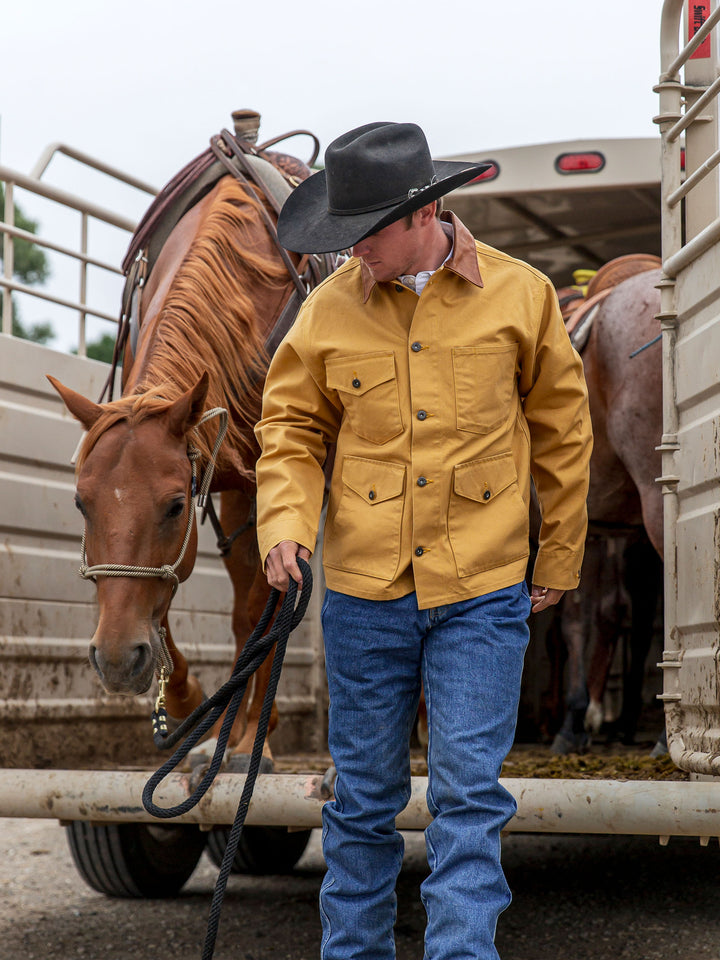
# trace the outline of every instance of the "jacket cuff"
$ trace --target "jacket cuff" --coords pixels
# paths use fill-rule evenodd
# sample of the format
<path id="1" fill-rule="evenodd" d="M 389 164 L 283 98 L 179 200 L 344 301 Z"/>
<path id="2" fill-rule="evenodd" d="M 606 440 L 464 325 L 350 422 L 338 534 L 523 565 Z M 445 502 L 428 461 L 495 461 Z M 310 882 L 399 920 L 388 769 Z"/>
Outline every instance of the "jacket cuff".
<path id="1" fill-rule="evenodd" d="M 286 522 L 271 524 L 262 528 L 258 528 L 257 535 L 262 566 L 264 570 L 268 553 L 275 546 L 285 540 L 297 542 L 300 546 L 306 547 L 312 554 L 315 549 L 317 534 L 310 529 L 306 524 L 299 522 L 290 522 Z"/>
<path id="2" fill-rule="evenodd" d="M 532 583 L 553 589 L 566 591 L 577 588 L 580 582 L 580 574 L 583 556 L 583 552 L 546 552 L 541 549 L 538 554 L 533 571 Z"/>

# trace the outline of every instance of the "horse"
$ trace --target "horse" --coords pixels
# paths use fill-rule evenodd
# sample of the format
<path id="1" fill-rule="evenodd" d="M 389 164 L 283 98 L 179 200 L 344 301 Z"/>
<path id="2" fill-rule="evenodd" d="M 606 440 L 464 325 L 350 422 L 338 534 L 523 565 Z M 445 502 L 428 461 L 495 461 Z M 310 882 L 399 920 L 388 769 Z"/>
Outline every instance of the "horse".
<path id="1" fill-rule="evenodd" d="M 579 341 L 587 385 L 594 438 L 588 500 L 588 533 L 579 589 L 564 596 L 560 612 L 560 633 L 567 651 L 566 713 L 550 749 L 557 754 L 586 748 L 589 734 L 597 734 L 603 719 L 603 696 L 624 613 L 629 607 L 631 666 L 625 685 L 621 722 L 625 742 L 632 742 L 637 724 L 645 660 L 650 646 L 663 558 L 663 498 L 656 478 L 661 475 L 662 397 L 661 351 L 658 343 L 660 298 L 657 286 L 662 273 L 656 268 L 657 258 L 642 258 L 633 265 L 640 271 L 608 286 L 587 290 L 587 302 L 595 310 L 585 311 L 578 321 L 566 320 L 572 334 L 586 327 Z"/>
<path id="2" fill-rule="evenodd" d="M 249 153 L 257 174 L 257 155 L 279 159 L 273 169 L 292 159 L 254 147 L 254 139 L 238 140 L 224 130 L 212 148 L 178 174 L 148 211 L 137 232 L 126 264 L 144 264 L 155 241 L 157 248 L 147 276 L 129 292 L 135 306 L 141 289 L 134 337 L 126 319 L 121 397 L 96 404 L 50 377 L 69 411 L 87 431 L 76 464 L 76 504 L 84 520 L 83 560 L 87 575 L 96 580 L 99 619 L 90 646 L 90 659 L 107 693 L 135 696 L 145 693 L 167 662 L 171 671 L 166 689 L 167 713 L 178 721 L 188 716 L 205 698 L 201 686 L 173 639 L 167 616 L 176 586 L 190 575 L 196 555 L 197 531 L 194 503 L 200 474 L 211 493 L 220 493 L 220 523 L 224 530 L 235 530 L 224 560 L 233 588 L 232 626 L 237 655 L 265 606 L 270 591 L 260 565 L 253 523 L 255 486 L 254 467 L 259 452 L 252 430 L 260 415 L 261 395 L 272 342 L 278 339 L 278 322 L 291 323 L 289 305 L 321 278 L 316 259 L 292 257 L 277 244 L 274 229 L 279 204 L 261 179 L 250 180 L 244 158 Z M 246 770 L 273 658 L 268 658 L 250 685 L 228 743 L 230 770 Z M 205 178 L 201 196 L 168 228 L 161 211 L 176 202 L 177 185 L 196 181 L 200 167 Z M 226 441 L 216 450 L 218 420 L 203 417 L 207 408 L 227 410 Z M 207 171 L 218 156 L 225 168 L 209 187 Z M 298 179 L 310 175 L 309 166 L 297 162 L 289 164 Z M 272 770 L 272 752 L 266 741 L 261 770 Z M 240 171 L 225 159 L 241 153 Z M 152 239 L 158 230 L 168 236 L 160 244 Z M 277 725 L 277 709 L 274 705 L 269 730 Z M 109 574 L 109 565 L 120 565 L 120 575 Z M 152 572 L 138 576 L 138 566 Z M 201 759 L 209 753 L 201 744 Z"/>

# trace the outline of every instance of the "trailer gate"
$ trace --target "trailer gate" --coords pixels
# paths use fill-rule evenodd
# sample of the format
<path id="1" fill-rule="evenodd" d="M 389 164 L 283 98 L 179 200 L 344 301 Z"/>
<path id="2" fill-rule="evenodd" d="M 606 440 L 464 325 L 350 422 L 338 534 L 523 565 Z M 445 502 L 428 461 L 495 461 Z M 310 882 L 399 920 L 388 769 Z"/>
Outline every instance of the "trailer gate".
<path id="1" fill-rule="evenodd" d="M 703 8 L 704 23 L 690 16 L 690 5 L 678 0 L 664 0 L 662 23 L 659 125 L 662 138 L 663 217 L 663 279 L 660 317 L 663 337 L 664 432 L 662 437 L 663 475 L 659 480 L 665 495 L 665 645 L 663 659 L 665 712 L 670 756 L 680 768 L 705 776 L 720 776 L 720 242 L 718 118 L 718 28 L 720 7 L 710 14 Z M 684 8 L 684 34 L 688 41 L 680 50 L 678 40 Z"/>

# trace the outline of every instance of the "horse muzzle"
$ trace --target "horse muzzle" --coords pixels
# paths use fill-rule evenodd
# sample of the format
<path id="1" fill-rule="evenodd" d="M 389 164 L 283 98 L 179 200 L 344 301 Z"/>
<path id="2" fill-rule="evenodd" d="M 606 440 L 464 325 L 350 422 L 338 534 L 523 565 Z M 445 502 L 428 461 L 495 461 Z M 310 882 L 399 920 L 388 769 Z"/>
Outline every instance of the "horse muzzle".
<path id="1" fill-rule="evenodd" d="M 89 651 L 89 660 L 97 673 L 106 692 L 112 694 L 130 696 L 142 695 L 149 689 L 154 677 L 156 659 L 154 649 L 149 639 L 128 640 L 121 646 L 116 643 L 110 644 L 96 636 L 91 643 Z"/>

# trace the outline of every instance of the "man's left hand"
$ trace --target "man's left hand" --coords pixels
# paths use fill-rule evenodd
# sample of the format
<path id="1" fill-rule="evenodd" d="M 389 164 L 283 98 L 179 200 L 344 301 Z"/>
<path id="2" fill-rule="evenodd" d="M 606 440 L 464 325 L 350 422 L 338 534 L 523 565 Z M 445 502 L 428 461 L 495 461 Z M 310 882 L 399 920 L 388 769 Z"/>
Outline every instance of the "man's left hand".
<path id="1" fill-rule="evenodd" d="M 558 603 L 563 596 L 565 591 L 539 586 L 533 583 L 531 591 L 531 613 L 538 613 L 547 608 Z"/>

